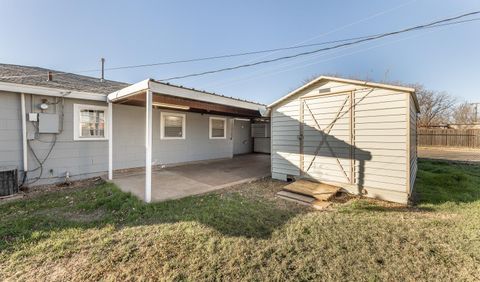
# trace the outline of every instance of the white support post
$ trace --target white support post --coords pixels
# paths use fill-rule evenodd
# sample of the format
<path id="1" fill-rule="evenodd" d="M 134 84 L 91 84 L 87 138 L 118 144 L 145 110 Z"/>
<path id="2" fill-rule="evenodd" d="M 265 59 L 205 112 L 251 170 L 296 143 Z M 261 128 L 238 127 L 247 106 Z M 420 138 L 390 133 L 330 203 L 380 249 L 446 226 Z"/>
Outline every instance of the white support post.
<path id="1" fill-rule="evenodd" d="M 146 139 L 145 146 L 146 150 L 145 151 L 146 155 L 145 160 L 145 202 L 149 203 L 151 202 L 152 170 L 152 94 L 151 90 L 147 90 L 146 93 Z"/>
<path id="2" fill-rule="evenodd" d="M 21 117 L 22 125 L 22 142 L 23 164 L 23 168 L 24 174 L 27 173 L 28 169 L 28 164 L 27 139 L 26 118 L 25 98 L 25 94 L 21 92 L 21 111 L 22 119 Z"/>
<path id="3" fill-rule="evenodd" d="M 108 106 L 108 156 L 108 180 L 113 180 L 113 103 L 109 101 Z"/>

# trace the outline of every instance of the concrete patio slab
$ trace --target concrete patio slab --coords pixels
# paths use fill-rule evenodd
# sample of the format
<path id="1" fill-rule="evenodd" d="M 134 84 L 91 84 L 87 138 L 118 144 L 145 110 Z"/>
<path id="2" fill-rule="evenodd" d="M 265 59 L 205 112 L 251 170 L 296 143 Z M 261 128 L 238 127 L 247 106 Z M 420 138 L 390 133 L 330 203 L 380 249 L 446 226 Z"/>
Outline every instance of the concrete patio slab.
<path id="1" fill-rule="evenodd" d="M 235 157 L 231 159 L 226 159 L 200 162 L 155 170 L 152 173 L 152 202 L 156 202 L 181 198 L 188 196 L 200 194 L 242 183 L 249 182 L 270 175 L 270 156 L 262 154 L 248 154 Z M 127 172 L 121 173 L 115 173 L 113 181 L 122 191 L 129 192 L 143 200 L 145 191 L 144 192 L 145 177 L 143 171 L 131 172 Z"/>

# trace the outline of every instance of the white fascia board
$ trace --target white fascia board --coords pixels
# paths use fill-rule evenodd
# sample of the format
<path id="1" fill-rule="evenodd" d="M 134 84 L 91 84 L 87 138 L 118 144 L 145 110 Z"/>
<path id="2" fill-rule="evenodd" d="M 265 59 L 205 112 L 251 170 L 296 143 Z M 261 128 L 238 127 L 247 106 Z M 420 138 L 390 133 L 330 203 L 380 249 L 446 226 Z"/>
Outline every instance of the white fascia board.
<path id="1" fill-rule="evenodd" d="M 183 88 L 176 86 L 172 85 L 168 85 L 151 80 L 149 85 L 151 90 L 155 93 L 169 95 L 177 97 L 218 104 L 240 108 L 258 111 L 265 111 L 265 106 L 260 104 L 244 101 L 203 92 L 190 89 Z"/>
<path id="2" fill-rule="evenodd" d="M 150 88 L 149 87 L 149 83 L 150 79 L 145 79 L 147 80 L 144 80 L 124 88 L 114 92 L 110 94 L 108 94 L 108 101 L 112 102 L 116 102 L 114 101 L 139 93 L 137 92 L 145 91 Z"/>
<path id="3" fill-rule="evenodd" d="M 39 86 L 34 86 L 22 84 L 10 83 L 4 82 L 0 82 L 0 91 L 13 92 L 38 95 L 58 97 L 73 98 L 78 99 L 100 101 L 107 101 L 107 95 L 98 93 L 85 92 L 56 88 L 43 87 Z"/>

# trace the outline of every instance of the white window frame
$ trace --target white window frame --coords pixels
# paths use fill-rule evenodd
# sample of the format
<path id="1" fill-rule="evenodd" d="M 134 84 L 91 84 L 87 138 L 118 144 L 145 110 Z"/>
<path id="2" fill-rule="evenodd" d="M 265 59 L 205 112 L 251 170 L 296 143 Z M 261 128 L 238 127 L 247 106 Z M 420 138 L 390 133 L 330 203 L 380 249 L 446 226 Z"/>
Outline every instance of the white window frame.
<path id="1" fill-rule="evenodd" d="M 227 133 L 227 120 L 226 118 L 218 117 L 209 117 L 209 139 L 226 139 Z M 222 137 L 213 137 L 212 134 L 212 121 L 214 120 L 220 120 L 224 122 L 224 136 Z"/>
<path id="2" fill-rule="evenodd" d="M 108 122 L 108 106 L 103 106 L 84 104 L 74 104 L 73 118 L 74 136 L 74 141 L 103 141 L 108 140 L 109 125 Z M 80 131 L 81 133 L 80 114 L 81 110 L 100 110 L 104 111 L 104 137 L 81 137 Z"/>
<path id="3" fill-rule="evenodd" d="M 160 133 L 161 131 L 160 138 L 163 140 L 181 140 L 186 139 L 186 114 L 171 112 L 161 112 L 160 115 Z M 165 123 L 164 118 L 166 116 L 172 116 L 181 117 L 182 119 L 182 137 L 166 137 L 164 127 Z"/>

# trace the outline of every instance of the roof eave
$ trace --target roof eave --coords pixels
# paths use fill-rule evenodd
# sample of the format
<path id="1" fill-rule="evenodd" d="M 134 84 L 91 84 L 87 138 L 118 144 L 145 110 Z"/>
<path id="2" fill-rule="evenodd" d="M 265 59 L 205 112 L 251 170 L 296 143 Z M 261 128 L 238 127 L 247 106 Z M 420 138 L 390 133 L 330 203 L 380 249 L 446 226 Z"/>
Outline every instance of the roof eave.
<path id="1" fill-rule="evenodd" d="M 265 111 L 266 107 L 265 105 L 250 102 L 213 94 L 206 92 L 196 90 L 163 83 L 150 78 L 137 83 L 120 90 L 114 92 L 108 95 L 108 101 L 112 102 L 132 96 L 149 89 L 154 93 L 168 95 L 183 98 L 218 104 L 263 112 Z"/>
<path id="2" fill-rule="evenodd" d="M 30 85 L 5 82 L 0 82 L 0 91 L 1 91 L 30 94 L 46 96 L 61 97 L 65 97 L 85 100 L 102 101 L 107 101 L 107 95 L 99 93 L 87 92 L 78 91 L 65 89 Z"/>

